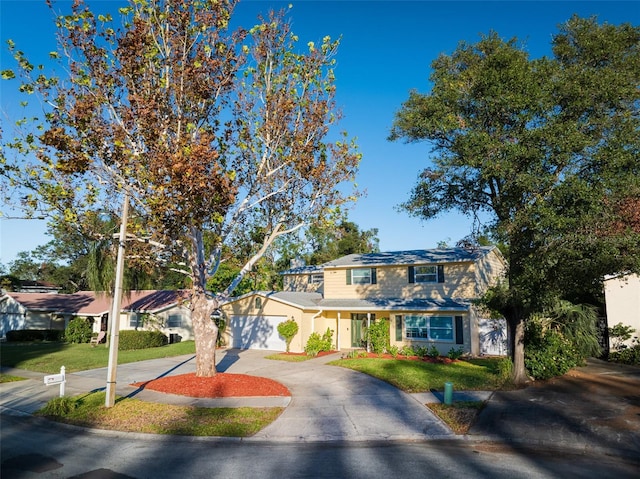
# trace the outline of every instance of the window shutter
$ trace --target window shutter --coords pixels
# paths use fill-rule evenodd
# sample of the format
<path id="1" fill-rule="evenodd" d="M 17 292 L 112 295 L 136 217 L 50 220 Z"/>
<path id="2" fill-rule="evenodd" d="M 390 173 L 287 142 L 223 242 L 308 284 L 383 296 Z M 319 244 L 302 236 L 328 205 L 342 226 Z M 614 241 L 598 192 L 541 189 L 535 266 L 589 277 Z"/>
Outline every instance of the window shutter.
<path id="1" fill-rule="evenodd" d="M 438 265 L 437 268 L 437 275 L 438 283 L 443 283 L 445 282 L 444 271 L 444 266 L 442 265 Z"/>
<path id="2" fill-rule="evenodd" d="M 347 269 L 346 272 L 346 283 L 347 285 L 351 285 L 351 270 Z"/>
<path id="3" fill-rule="evenodd" d="M 408 269 L 408 283 L 415 283 L 415 267 L 413 266 L 409 266 Z"/>
<path id="4" fill-rule="evenodd" d="M 462 316 L 456 316 L 455 319 L 455 334 L 456 344 L 464 344 L 463 327 L 463 320 Z"/>
<path id="5" fill-rule="evenodd" d="M 377 284 L 376 269 L 377 268 L 371 268 L 371 284 Z"/>
<path id="6" fill-rule="evenodd" d="M 395 318 L 395 337 L 396 341 L 402 341 L 402 315 L 396 315 Z"/>

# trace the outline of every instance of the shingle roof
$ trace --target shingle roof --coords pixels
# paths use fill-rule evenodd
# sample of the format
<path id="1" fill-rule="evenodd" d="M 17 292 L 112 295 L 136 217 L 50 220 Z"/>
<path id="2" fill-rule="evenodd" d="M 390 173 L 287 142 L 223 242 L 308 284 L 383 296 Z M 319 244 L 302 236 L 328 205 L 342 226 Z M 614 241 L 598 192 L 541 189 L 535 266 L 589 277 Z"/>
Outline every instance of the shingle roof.
<path id="1" fill-rule="evenodd" d="M 368 299 L 324 299 L 320 293 L 297 292 L 256 292 L 255 294 L 303 309 L 322 310 L 339 310 L 362 311 L 380 310 L 397 311 L 469 311 L 469 303 L 463 300 L 422 298 L 404 299 L 374 298 Z M 255 293 L 250 293 L 241 297 L 242 299 Z M 231 302 L 241 298 L 234 298 Z"/>
<path id="2" fill-rule="evenodd" d="M 430 263 L 440 263 L 463 262 L 475 261 L 487 254 L 495 248 L 494 246 L 487 246 L 485 247 L 463 248 L 450 248 L 404 251 L 371 253 L 365 254 L 353 254 L 342 257 L 324 264 L 324 268 L 330 268 L 350 266 L 380 266 L 421 264 Z"/>
<path id="3" fill-rule="evenodd" d="M 32 293 L 21 293 L 7 292 L 9 296 L 28 310 L 64 314 L 98 316 L 110 312 L 112 298 L 105 294 L 97 294 L 91 291 L 82 291 L 72 294 Z M 183 291 L 170 291 L 145 290 L 126 293 L 123 297 L 121 311 L 129 311 L 152 312 L 164 309 L 182 300 L 188 299 L 187 292 Z"/>

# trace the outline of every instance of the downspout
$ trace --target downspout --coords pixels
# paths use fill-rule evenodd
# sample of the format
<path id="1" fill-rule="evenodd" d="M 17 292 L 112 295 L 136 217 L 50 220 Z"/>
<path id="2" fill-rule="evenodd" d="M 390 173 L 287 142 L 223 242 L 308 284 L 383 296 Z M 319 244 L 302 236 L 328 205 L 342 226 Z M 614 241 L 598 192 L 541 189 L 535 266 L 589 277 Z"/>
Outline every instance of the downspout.
<path id="1" fill-rule="evenodd" d="M 312 316 L 311 321 L 311 333 L 315 332 L 315 319 L 320 316 L 323 312 L 323 311 L 321 308 L 317 313 Z"/>

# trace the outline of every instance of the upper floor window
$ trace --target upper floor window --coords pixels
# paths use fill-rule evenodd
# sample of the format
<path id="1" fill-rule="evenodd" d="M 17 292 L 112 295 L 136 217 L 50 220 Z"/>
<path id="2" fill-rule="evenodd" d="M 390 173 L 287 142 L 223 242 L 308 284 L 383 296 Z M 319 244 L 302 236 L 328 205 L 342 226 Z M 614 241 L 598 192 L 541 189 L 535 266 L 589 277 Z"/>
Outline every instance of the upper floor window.
<path id="1" fill-rule="evenodd" d="M 347 277 L 346 276 L 347 285 L 354 284 L 376 284 L 376 268 L 356 268 L 354 269 L 349 269 L 346 271 Z"/>
<path id="2" fill-rule="evenodd" d="M 312 284 L 318 284 L 323 282 L 324 280 L 324 274 L 322 273 L 314 273 L 309 275 L 309 283 Z"/>
<path id="3" fill-rule="evenodd" d="M 408 266 L 408 283 L 444 283 L 444 265 L 424 265 L 422 266 Z"/>

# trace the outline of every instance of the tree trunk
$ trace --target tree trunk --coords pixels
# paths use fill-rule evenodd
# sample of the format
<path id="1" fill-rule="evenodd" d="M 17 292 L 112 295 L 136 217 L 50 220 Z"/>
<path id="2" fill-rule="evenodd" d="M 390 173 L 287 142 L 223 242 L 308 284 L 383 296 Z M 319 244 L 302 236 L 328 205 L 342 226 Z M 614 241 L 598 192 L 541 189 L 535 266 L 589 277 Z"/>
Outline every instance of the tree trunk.
<path id="1" fill-rule="evenodd" d="M 511 358 L 513 363 L 512 380 L 515 385 L 523 385 L 530 381 L 526 371 L 524 360 L 524 320 L 521 318 L 511 318 L 509 321 L 510 340 Z"/>
<path id="2" fill-rule="evenodd" d="M 196 360 L 196 376 L 201 377 L 212 377 L 216 375 L 216 346 L 218 334 L 218 328 L 211 316 L 217 305 L 215 300 L 209 299 L 203 291 L 194 291 L 191 300 L 191 316 L 195 338 Z"/>

